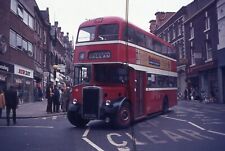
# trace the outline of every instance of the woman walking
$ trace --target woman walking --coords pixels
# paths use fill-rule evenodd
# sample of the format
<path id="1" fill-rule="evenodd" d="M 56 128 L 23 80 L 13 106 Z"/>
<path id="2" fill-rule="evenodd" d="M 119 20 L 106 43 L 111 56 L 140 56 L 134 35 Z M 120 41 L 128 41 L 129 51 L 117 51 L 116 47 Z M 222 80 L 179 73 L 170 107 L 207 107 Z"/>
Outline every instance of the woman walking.
<path id="1" fill-rule="evenodd" d="M 0 119 L 2 116 L 2 109 L 6 108 L 5 107 L 5 96 L 3 90 L 0 89 Z"/>

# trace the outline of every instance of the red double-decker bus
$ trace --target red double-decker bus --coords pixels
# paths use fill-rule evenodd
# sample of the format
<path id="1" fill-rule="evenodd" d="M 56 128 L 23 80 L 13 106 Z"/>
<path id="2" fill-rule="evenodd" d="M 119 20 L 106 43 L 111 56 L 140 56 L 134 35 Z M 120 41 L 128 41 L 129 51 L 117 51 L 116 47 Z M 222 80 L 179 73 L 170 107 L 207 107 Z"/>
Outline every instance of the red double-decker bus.
<path id="1" fill-rule="evenodd" d="M 168 43 L 157 37 L 118 17 L 105 17 L 86 21 L 80 25 L 78 32 L 74 54 L 74 84 L 72 92 L 72 100 L 67 113 L 68 120 L 74 125 L 78 127 L 83 127 L 91 120 L 99 119 L 111 122 L 118 127 L 127 127 L 131 122 L 145 117 L 152 113 L 161 112 L 166 113 L 169 108 L 177 104 L 177 79 L 175 53 L 174 48 Z"/>

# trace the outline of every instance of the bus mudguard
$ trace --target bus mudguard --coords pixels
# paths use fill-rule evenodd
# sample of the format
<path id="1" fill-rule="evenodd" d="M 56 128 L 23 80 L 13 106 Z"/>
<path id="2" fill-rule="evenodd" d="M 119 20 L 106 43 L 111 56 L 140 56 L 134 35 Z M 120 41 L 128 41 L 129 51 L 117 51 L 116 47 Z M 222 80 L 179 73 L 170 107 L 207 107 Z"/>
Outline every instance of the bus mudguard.
<path id="1" fill-rule="evenodd" d="M 111 104 L 105 105 L 104 104 L 103 109 L 105 113 L 112 114 L 116 113 L 118 110 L 126 100 L 126 97 L 121 97 L 117 99 L 112 101 L 112 102 L 109 103 Z"/>

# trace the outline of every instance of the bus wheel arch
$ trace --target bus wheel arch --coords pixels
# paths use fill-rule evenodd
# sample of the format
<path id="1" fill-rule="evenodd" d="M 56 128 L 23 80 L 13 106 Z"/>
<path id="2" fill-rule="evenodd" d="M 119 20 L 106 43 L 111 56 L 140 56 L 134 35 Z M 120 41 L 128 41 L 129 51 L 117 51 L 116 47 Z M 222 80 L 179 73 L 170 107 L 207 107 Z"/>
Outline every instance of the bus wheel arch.
<path id="1" fill-rule="evenodd" d="M 163 99 L 162 106 L 162 113 L 165 114 L 169 111 L 169 99 L 167 95 L 165 95 Z"/>
<path id="2" fill-rule="evenodd" d="M 132 120 L 131 109 L 131 105 L 129 101 L 128 100 L 124 100 L 118 108 L 118 109 L 113 119 L 113 125 L 116 127 L 122 128 L 126 128 L 130 126 Z"/>

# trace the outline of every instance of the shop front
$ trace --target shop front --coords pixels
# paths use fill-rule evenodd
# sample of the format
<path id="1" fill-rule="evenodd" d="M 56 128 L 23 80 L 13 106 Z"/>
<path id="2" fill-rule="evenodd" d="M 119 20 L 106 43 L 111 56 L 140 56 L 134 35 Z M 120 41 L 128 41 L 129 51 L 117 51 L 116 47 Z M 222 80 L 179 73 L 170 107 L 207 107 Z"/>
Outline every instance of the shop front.
<path id="1" fill-rule="evenodd" d="M 14 65 L 14 71 L 13 82 L 14 82 L 17 89 L 18 95 L 20 102 L 20 103 L 31 102 L 34 100 L 33 96 L 33 86 L 34 88 L 33 81 L 34 81 L 33 70 L 27 68 L 22 66 L 16 65 Z"/>
<path id="2" fill-rule="evenodd" d="M 9 82 L 10 84 L 10 78 L 12 74 L 13 76 L 14 70 L 14 66 L 8 63 L 0 61 L 0 89 L 5 90 L 7 89 Z"/>

